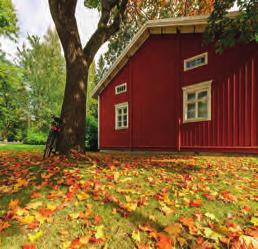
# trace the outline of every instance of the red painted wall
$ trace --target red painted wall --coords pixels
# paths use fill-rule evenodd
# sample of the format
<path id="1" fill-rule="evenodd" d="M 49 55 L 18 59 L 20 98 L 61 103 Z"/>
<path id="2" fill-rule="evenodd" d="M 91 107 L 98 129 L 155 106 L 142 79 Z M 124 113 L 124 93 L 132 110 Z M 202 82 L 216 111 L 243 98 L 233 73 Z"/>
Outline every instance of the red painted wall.
<path id="1" fill-rule="evenodd" d="M 178 73 L 176 75 L 177 61 L 177 40 L 176 36 L 153 36 L 148 39 L 140 51 L 132 58 L 132 83 L 133 87 L 132 91 L 133 119 L 133 147 L 142 149 L 157 148 L 167 150 L 176 148 L 176 109 L 177 107 L 175 103 L 177 92 Z"/>
<path id="2" fill-rule="evenodd" d="M 150 149 L 165 150 L 191 150 L 198 151 L 202 150 L 248 152 L 258 152 L 258 85 L 257 80 L 258 68 L 257 44 L 245 45 L 226 50 L 222 55 L 215 54 L 212 47 L 203 48 L 200 34 L 183 34 L 181 35 L 152 35 L 129 61 L 125 66 L 100 95 L 100 149 L 139 149 L 146 150 Z M 179 119 L 182 119 L 182 86 L 194 84 L 212 79 L 212 121 L 198 122 L 178 125 Z M 129 102 L 129 129 L 115 131 L 115 103 Z M 183 60 L 208 50 L 208 65 L 203 66 L 186 72 L 183 71 Z M 115 86 L 127 82 L 127 93 L 115 95 Z"/>
<path id="3" fill-rule="evenodd" d="M 129 101 L 129 95 L 131 88 L 129 78 L 129 69 L 130 67 L 128 63 L 127 66 L 123 68 L 110 84 L 104 90 L 101 94 L 99 98 L 100 103 L 99 114 L 100 119 L 99 121 L 100 125 L 99 129 L 99 133 L 100 139 L 99 137 L 100 148 L 128 148 L 130 141 L 130 129 L 120 130 L 115 130 L 115 104 L 121 103 Z M 115 86 L 127 82 L 127 92 L 115 96 Z M 131 112 L 129 105 L 129 116 Z M 132 126 L 129 124 L 129 128 Z"/>
<path id="4" fill-rule="evenodd" d="M 211 47 L 207 49 L 203 48 L 200 35 L 189 34 L 181 36 L 182 56 L 182 60 L 204 52 L 208 51 L 208 65 L 203 66 L 186 72 L 181 71 L 181 86 L 189 85 L 208 80 L 213 80 L 212 85 L 212 121 L 183 124 L 181 126 L 181 149 L 196 150 L 208 150 L 239 151 L 248 150 L 251 152 L 258 151 L 258 141 L 257 137 L 258 117 L 257 109 L 258 105 L 257 62 L 258 55 L 257 45 L 253 44 L 238 46 L 227 50 L 221 55 L 217 55 Z M 183 61 L 180 66 L 183 70 Z M 182 115 L 182 107 L 181 109 L 181 117 Z"/>

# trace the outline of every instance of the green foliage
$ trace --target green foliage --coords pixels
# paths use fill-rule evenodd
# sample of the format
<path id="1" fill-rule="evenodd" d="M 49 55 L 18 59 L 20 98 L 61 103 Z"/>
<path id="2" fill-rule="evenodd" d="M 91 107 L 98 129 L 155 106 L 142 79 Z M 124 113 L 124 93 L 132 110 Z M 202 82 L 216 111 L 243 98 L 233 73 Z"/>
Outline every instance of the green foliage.
<path id="1" fill-rule="evenodd" d="M 216 51 L 221 54 L 226 48 L 232 47 L 236 44 L 241 43 L 247 43 L 256 40 L 256 35 L 258 32 L 258 13 L 256 4 L 255 0 L 222 0 L 214 2 L 214 9 L 209 19 L 209 24 L 206 30 L 205 37 L 206 43 L 215 43 Z M 239 10 L 239 14 L 235 18 L 231 18 L 227 16 L 229 9 L 234 6 L 235 2 Z"/>
<path id="2" fill-rule="evenodd" d="M 127 17 L 125 20 L 118 33 L 115 34 L 109 41 L 108 50 L 105 54 L 105 59 L 108 68 L 112 64 L 121 53 L 136 33 L 142 26 L 146 21 L 151 20 L 184 16 L 203 15 L 207 15 L 211 13 L 213 5 L 213 1 L 209 0 L 185 1 L 168 1 L 146 0 L 140 1 L 129 1 L 127 12 Z"/>
<path id="3" fill-rule="evenodd" d="M 11 64 L 3 55 L 0 58 L 0 121 L 0 135 L 2 139 L 10 141 L 17 140 L 21 140 L 23 136 L 22 130 L 24 130 L 26 126 L 27 116 L 26 110 L 27 100 L 27 94 L 26 89 L 22 81 L 22 70 L 18 66 Z"/>
<path id="4" fill-rule="evenodd" d="M 46 143 L 47 137 L 47 133 L 42 132 L 34 129 L 28 129 L 27 132 L 26 137 L 24 141 L 25 144 L 38 145 L 42 145 Z"/>
<path id="5" fill-rule="evenodd" d="M 85 7 L 92 9 L 95 9 L 93 8 L 100 10 L 101 6 L 101 1 L 99 0 L 84 0 L 84 3 Z"/>
<path id="6" fill-rule="evenodd" d="M 14 8 L 11 0 L 0 0 L 0 35 L 3 35 L 8 37 L 12 39 L 16 36 L 18 28 L 17 27 L 17 20 Z"/>
<path id="7" fill-rule="evenodd" d="M 29 99 L 29 106 L 30 122 L 31 126 L 41 131 L 47 132 L 51 114 L 59 115 L 63 97 L 65 80 L 65 62 L 61 53 L 61 49 L 58 37 L 55 31 L 48 30 L 47 34 L 42 42 L 39 37 L 33 36 L 28 36 L 29 46 L 19 49 L 19 61 L 21 66 L 24 70 L 24 80 L 28 89 Z"/>
<path id="8" fill-rule="evenodd" d="M 87 99 L 87 105 L 86 126 L 86 148 L 89 150 L 95 150 L 97 149 L 98 131 L 97 111 L 98 105 L 96 100 L 91 97 L 91 94 L 93 90 L 96 85 L 96 79 L 95 62 L 93 62 L 89 70 L 88 84 Z"/>
<path id="9" fill-rule="evenodd" d="M 86 148 L 89 150 L 96 150 L 98 145 L 98 126 L 97 119 L 93 116 L 89 114 L 88 113 L 86 120 Z"/>
<path id="10" fill-rule="evenodd" d="M 96 69 L 95 62 L 93 62 L 90 67 L 89 71 L 88 82 L 87 99 L 87 115 L 91 115 L 92 116 L 96 119 L 97 119 L 97 101 L 91 97 L 91 94 L 96 85 Z"/>

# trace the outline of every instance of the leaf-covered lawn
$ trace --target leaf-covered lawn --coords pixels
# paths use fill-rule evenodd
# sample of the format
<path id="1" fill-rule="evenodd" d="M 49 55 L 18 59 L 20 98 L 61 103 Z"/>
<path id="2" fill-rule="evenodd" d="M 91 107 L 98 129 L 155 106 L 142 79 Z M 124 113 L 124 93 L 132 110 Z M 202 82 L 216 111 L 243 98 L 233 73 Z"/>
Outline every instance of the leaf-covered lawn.
<path id="1" fill-rule="evenodd" d="M 141 249 L 154 248 L 166 249 L 179 248 L 207 249 L 212 248 L 258 248 L 257 177 L 256 173 L 258 162 L 256 157 L 220 156 L 154 155 L 107 154 L 89 153 L 85 156 L 74 154 L 70 160 L 63 158 L 55 157 L 43 162 L 38 152 L 21 152 L 1 151 L 0 156 L 0 248 L 9 249 L 20 248 L 27 249 L 38 248 L 42 249 L 67 248 L 104 248 L 125 249 L 137 248 Z"/>

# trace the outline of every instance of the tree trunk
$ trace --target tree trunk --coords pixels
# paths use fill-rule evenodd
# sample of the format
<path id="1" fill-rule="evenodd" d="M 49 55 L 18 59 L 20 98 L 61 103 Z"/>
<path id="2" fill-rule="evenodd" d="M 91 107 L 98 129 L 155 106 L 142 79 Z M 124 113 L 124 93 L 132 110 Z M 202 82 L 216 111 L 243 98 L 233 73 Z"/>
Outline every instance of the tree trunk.
<path id="1" fill-rule="evenodd" d="M 62 154 L 68 154 L 71 148 L 75 148 L 81 150 L 85 150 L 86 96 L 89 67 L 95 55 L 102 44 L 118 31 L 125 11 L 128 0 L 101 0 L 101 14 L 97 29 L 83 49 L 80 39 L 75 14 L 76 6 L 78 0 L 49 0 L 50 11 L 54 21 L 64 52 L 66 63 L 66 84 L 63 104 L 62 106 L 61 117 L 63 120 L 63 125 L 57 141 L 57 150 Z M 113 18 L 113 21 L 109 24 L 111 20 L 111 14 L 113 10 L 117 10 Z"/>
<path id="2" fill-rule="evenodd" d="M 88 74 L 88 67 L 83 55 L 77 57 L 74 61 L 70 60 L 66 60 L 66 84 L 63 104 L 62 106 L 61 117 L 63 121 L 63 125 L 58 139 L 57 150 L 62 154 L 68 154 L 71 148 L 76 148 L 77 150 L 84 151 L 85 147 L 85 138 L 86 104 L 86 97 Z"/>

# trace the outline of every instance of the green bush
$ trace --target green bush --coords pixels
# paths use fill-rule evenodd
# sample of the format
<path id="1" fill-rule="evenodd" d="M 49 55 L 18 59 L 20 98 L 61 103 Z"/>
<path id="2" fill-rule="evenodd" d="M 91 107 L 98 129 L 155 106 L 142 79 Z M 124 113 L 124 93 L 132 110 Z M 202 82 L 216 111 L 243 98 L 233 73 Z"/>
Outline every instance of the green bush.
<path id="1" fill-rule="evenodd" d="M 27 132 L 26 137 L 24 141 L 25 144 L 40 145 L 45 144 L 47 139 L 47 134 L 40 131 L 30 130 L 30 128 Z"/>
<path id="2" fill-rule="evenodd" d="M 91 115 L 87 115 L 86 124 L 86 149 L 89 150 L 97 150 L 98 146 L 98 123 L 95 117 Z"/>

